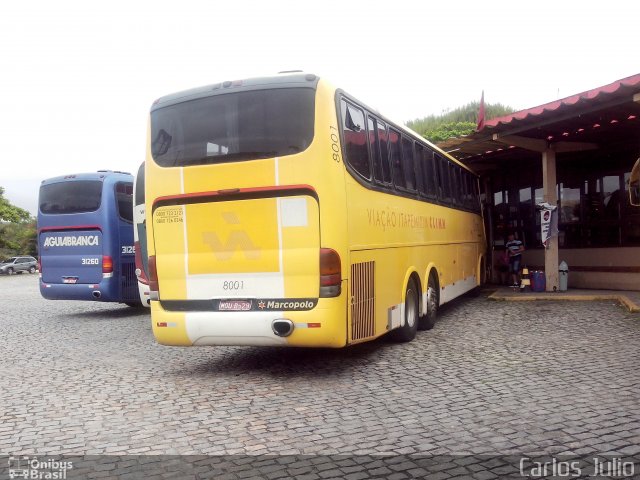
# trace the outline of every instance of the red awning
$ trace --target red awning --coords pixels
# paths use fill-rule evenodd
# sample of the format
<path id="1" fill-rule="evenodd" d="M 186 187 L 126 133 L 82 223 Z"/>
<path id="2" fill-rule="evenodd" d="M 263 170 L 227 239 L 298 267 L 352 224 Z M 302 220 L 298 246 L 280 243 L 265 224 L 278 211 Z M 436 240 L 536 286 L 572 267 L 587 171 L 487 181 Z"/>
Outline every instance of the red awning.
<path id="1" fill-rule="evenodd" d="M 464 161 L 480 157 L 486 158 L 492 155 L 500 155 L 506 150 L 517 148 L 493 139 L 496 134 L 503 138 L 510 135 L 551 141 L 601 143 L 610 143 L 637 136 L 638 122 L 640 118 L 640 103 L 635 95 L 640 94 L 640 73 L 603 86 L 555 101 L 500 117 L 486 120 L 483 128 L 466 136 L 449 138 L 436 144 L 441 148 L 460 160 Z"/>
<path id="2" fill-rule="evenodd" d="M 627 89 L 636 91 L 640 84 L 640 73 L 632 76 L 619 80 L 607 85 L 603 86 L 542 105 L 520 111 L 504 116 L 486 120 L 482 130 L 492 129 L 501 125 L 508 125 L 515 121 L 527 120 L 533 117 L 538 117 L 542 115 L 540 119 L 544 118 L 545 113 L 553 114 L 567 107 L 571 107 L 580 103 L 589 102 L 606 98 L 613 94 L 623 94 Z"/>

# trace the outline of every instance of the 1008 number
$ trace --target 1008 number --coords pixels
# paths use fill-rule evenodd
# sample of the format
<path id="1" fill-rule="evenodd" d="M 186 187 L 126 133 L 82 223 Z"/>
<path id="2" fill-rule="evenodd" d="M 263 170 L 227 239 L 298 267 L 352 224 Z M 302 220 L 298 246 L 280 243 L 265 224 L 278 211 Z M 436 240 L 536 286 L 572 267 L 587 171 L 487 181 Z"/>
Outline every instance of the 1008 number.
<path id="1" fill-rule="evenodd" d="M 338 163 L 340 162 L 340 149 L 338 144 L 339 140 L 337 128 L 330 126 L 330 134 L 332 154 L 333 160 Z"/>

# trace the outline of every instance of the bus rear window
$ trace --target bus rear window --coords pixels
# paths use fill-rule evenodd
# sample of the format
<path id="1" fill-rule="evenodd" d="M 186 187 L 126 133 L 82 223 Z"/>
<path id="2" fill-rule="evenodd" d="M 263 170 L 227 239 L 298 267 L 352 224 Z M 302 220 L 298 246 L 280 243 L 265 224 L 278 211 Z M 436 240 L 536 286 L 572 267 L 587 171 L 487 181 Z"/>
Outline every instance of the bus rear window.
<path id="1" fill-rule="evenodd" d="M 282 88 L 220 94 L 159 108 L 151 113 L 151 150 L 154 160 L 162 167 L 198 165 L 276 157 L 294 154 L 304 151 L 312 143 L 314 132 L 314 108 L 315 90 L 308 88 Z"/>
<path id="2" fill-rule="evenodd" d="M 77 181 L 70 181 L 48 184 L 41 186 L 39 196 L 39 207 L 41 212 L 45 214 L 63 214 L 82 213 L 96 211 L 100 206 L 101 202 L 102 182 L 93 180 L 79 180 Z"/>

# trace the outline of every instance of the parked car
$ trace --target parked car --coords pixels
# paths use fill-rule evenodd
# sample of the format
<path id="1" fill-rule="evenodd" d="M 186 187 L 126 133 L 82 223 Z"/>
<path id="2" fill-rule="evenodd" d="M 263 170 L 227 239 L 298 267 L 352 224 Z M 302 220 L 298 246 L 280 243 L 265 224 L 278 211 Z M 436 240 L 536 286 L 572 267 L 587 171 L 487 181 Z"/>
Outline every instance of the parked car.
<path id="1" fill-rule="evenodd" d="M 11 275 L 15 273 L 22 273 L 24 272 L 35 273 L 37 269 L 37 261 L 34 257 L 28 256 L 20 256 L 18 257 L 12 257 L 1 262 L 0 265 L 0 274 L 6 274 Z"/>

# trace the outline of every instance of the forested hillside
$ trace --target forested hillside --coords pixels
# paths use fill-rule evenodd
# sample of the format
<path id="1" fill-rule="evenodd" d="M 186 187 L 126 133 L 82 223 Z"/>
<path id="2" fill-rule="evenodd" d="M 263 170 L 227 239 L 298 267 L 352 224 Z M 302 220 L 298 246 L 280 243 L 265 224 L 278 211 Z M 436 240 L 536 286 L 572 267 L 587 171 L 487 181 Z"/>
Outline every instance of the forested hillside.
<path id="1" fill-rule="evenodd" d="M 476 128 L 480 103 L 476 101 L 438 115 L 432 115 L 407 122 L 408 127 L 419 133 L 431 142 L 436 143 L 452 137 L 459 137 L 473 132 Z M 495 104 L 485 104 L 485 120 L 513 113 L 514 109 L 496 102 Z"/>

